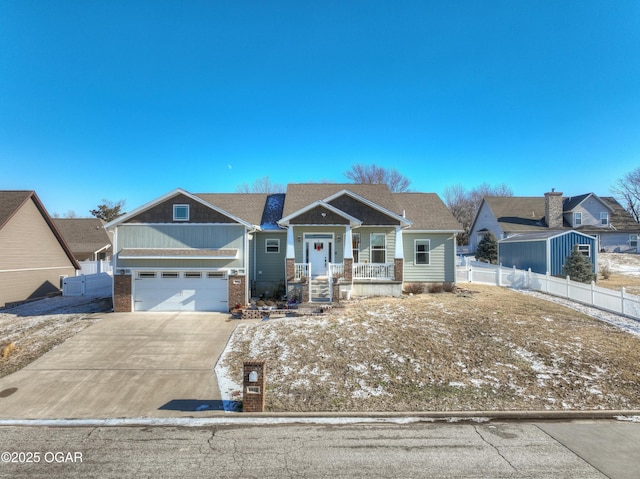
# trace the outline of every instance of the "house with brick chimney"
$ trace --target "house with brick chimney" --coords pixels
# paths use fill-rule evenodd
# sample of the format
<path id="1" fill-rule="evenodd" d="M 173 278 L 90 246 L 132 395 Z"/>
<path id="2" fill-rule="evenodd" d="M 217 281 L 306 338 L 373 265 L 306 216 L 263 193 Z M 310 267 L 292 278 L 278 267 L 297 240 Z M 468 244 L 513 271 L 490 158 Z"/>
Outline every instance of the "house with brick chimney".
<path id="1" fill-rule="evenodd" d="M 498 240 L 509 238 L 520 235 L 554 232 L 560 233 L 572 230 L 596 238 L 596 247 L 598 251 L 611 252 L 638 253 L 638 235 L 640 235 L 640 224 L 612 197 L 605 197 L 590 193 L 573 196 L 564 196 L 563 193 L 553 190 L 539 197 L 484 197 L 471 227 L 469 238 L 470 252 L 475 252 L 479 242 L 488 232 L 492 232 Z"/>

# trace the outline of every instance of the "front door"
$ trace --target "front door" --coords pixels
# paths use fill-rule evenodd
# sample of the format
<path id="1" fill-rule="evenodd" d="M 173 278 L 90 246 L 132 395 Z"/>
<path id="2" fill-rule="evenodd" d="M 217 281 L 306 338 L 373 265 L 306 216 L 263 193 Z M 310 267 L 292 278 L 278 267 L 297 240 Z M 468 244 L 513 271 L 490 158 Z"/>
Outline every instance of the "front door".
<path id="1" fill-rule="evenodd" d="M 306 243 L 307 261 L 311 267 L 311 276 L 314 277 L 327 275 L 328 271 L 328 266 L 331 261 L 332 247 L 331 235 L 312 235 L 315 236 L 306 238 Z"/>

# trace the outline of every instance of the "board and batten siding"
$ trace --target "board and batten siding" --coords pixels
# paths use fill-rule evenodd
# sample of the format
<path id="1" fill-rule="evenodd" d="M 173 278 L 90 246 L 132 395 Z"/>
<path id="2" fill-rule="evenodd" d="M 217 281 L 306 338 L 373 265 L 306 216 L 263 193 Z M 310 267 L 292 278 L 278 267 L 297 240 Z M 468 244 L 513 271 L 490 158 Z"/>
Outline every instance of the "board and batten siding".
<path id="1" fill-rule="evenodd" d="M 160 259 L 146 260 L 140 259 L 130 260 L 118 259 L 118 267 L 185 267 L 219 267 L 240 268 L 244 267 L 244 241 L 245 227 L 237 224 L 224 225 L 190 224 L 161 224 L 155 225 L 125 224 L 119 226 L 117 230 L 117 251 L 127 248 L 205 248 L 216 249 L 233 248 L 238 250 L 238 258 L 232 260 L 226 259 Z"/>
<path id="2" fill-rule="evenodd" d="M 597 272 L 597 247 L 596 238 L 579 234 L 575 232 L 570 232 L 553 238 L 549 239 L 550 257 L 551 264 L 550 267 L 550 273 L 554 276 L 561 276 L 563 267 L 566 261 L 567 257 L 571 255 L 574 245 L 581 245 L 590 244 L 590 254 L 589 258 L 592 264 L 592 271 Z"/>
<path id="3" fill-rule="evenodd" d="M 254 234 L 255 248 L 255 262 L 250 263 L 252 268 L 255 263 L 255 268 L 251 276 L 256 283 L 256 291 L 259 296 L 266 291 L 274 293 L 280 284 L 285 281 L 287 236 L 286 231 L 280 232 L 272 232 L 266 231 Z M 266 246 L 267 239 L 275 239 L 279 240 L 279 252 L 266 252 Z"/>
<path id="4" fill-rule="evenodd" d="M 435 233 L 403 232 L 403 239 L 404 271 L 404 282 L 455 282 L 455 236 L 450 233 Z M 415 240 L 430 240 L 430 256 L 428 265 L 416 265 L 414 252 L 415 244 Z"/>
<path id="5" fill-rule="evenodd" d="M 506 267 L 515 267 L 518 269 L 526 270 L 530 268 L 533 272 L 541 274 L 546 274 L 547 270 L 547 244 L 546 240 L 538 240 L 540 241 L 513 242 L 499 243 L 498 250 L 499 263 Z"/>
<path id="6" fill-rule="evenodd" d="M 60 276 L 75 276 L 75 268 L 63 248 L 38 209 L 34 202 L 30 200 L 24 204 L 0 231 L 0 307 L 6 303 L 41 297 L 60 289 Z"/>

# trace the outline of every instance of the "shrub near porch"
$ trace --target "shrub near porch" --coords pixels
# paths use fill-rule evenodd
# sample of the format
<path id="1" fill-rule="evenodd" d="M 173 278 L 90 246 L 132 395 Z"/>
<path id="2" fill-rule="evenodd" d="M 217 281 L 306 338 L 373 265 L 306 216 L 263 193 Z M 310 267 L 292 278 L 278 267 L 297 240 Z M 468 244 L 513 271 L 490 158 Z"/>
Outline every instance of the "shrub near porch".
<path id="1" fill-rule="evenodd" d="M 234 377 L 241 377 L 241 361 L 249 359 L 267 359 L 268 383 L 267 410 L 276 411 L 547 410 L 570 409 L 640 409 L 640 374 L 636 368 L 640 358 L 640 338 L 574 311 L 506 289 L 473 284 L 473 292 L 430 294 L 399 298 L 377 298 L 357 301 L 324 317 L 286 318 L 239 326 L 223 359 Z"/>

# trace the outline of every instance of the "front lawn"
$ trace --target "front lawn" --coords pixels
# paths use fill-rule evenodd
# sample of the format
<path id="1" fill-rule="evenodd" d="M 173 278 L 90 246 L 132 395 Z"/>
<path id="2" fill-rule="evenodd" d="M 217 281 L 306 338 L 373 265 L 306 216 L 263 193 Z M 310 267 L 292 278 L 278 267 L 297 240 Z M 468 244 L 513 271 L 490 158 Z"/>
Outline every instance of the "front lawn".
<path id="1" fill-rule="evenodd" d="M 220 364 L 234 381 L 241 382 L 243 359 L 267 360 L 267 411 L 420 411 L 489 410 L 640 409 L 640 338 L 568 308 L 507 289 L 473 284 L 456 294 L 445 293 L 396 298 L 374 298 L 355 301 L 322 317 L 285 318 L 239 324 Z M 240 391 L 222 391 L 237 398 Z"/>

